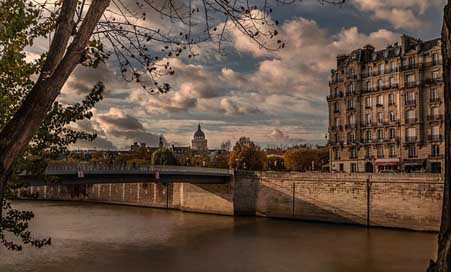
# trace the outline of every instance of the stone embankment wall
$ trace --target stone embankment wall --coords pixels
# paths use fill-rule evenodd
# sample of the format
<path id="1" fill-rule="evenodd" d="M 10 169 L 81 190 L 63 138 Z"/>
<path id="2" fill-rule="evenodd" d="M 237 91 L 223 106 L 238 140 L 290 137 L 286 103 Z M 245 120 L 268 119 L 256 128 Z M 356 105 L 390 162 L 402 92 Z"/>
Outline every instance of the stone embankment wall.
<path id="1" fill-rule="evenodd" d="M 430 231 L 438 231 L 440 224 L 443 190 L 444 186 L 442 177 L 438 175 L 426 174 L 379 174 L 375 175 L 357 174 L 303 173 L 278 173 L 264 172 L 254 177 L 252 182 L 249 177 L 244 178 L 236 177 L 237 181 L 246 183 L 249 188 L 255 188 L 256 196 L 249 197 L 256 200 L 250 206 L 255 206 L 256 213 L 261 216 L 290 218 L 297 219 L 367 225 L 374 226 L 391 227 Z"/>
<path id="2" fill-rule="evenodd" d="M 42 199 L 69 200 L 83 200 L 153 207 L 178 209 L 186 211 L 230 215 L 251 215 L 319 221 L 412 229 L 416 230 L 435 231 L 439 230 L 444 183 L 440 175 L 424 174 L 380 174 L 376 175 L 315 173 L 287 173 L 263 172 L 261 173 L 240 173 L 232 178 L 231 182 L 226 184 L 200 184 L 174 183 L 167 186 L 155 183 L 127 183 L 80 185 L 53 185 L 28 187 L 20 190 L 19 196 L 24 197 L 33 196 Z"/>

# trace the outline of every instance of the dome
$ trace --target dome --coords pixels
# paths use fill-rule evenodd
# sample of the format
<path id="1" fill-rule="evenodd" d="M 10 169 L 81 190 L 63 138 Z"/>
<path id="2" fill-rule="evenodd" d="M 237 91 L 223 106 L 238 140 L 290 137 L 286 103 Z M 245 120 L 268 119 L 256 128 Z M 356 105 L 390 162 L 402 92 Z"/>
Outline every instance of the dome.
<path id="1" fill-rule="evenodd" d="M 198 126 L 198 130 L 195 132 L 194 137 L 197 138 L 201 138 L 199 137 L 205 138 L 205 135 L 201 129 L 200 124 Z"/>

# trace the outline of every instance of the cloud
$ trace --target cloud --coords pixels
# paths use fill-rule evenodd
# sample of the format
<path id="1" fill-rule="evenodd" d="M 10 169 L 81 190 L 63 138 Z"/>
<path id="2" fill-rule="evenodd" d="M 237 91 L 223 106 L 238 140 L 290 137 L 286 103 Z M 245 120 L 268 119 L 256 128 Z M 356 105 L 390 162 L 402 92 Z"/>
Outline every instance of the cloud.
<path id="1" fill-rule="evenodd" d="M 269 135 L 267 136 L 276 143 L 287 144 L 295 144 L 300 143 L 305 141 L 304 139 L 300 138 L 292 138 L 289 136 L 283 133 L 281 130 L 277 129 L 273 129 Z"/>
<path id="2" fill-rule="evenodd" d="M 92 142 L 83 141 L 77 142 L 76 146 L 82 148 L 94 148 L 117 149 L 127 148 L 134 142 L 143 142 L 152 146 L 158 146 L 160 135 L 155 134 L 148 131 L 140 120 L 128 114 L 124 110 L 117 108 L 111 108 L 107 113 L 98 113 L 98 111 L 94 110 L 94 114 L 91 120 L 83 120 L 76 123 L 73 127 L 77 129 L 91 133 L 97 133 L 98 137 Z M 166 141 L 163 136 L 163 141 L 166 142 Z"/>
<path id="3" fill-rule="evenodd" d="M 434 9 L 443 8 L 445 4 L 445 0 L 408 0 L 410 1 L 402 0 L 353 0 L 351 3 L 359 9 L 365 12 L 369 12 L 374 20 L 383 20 L 392 24 L 394 28 L 399 29 L 416 30 L 414 29 L 423 28 L 427 23 L 427 18 L 425 14 L 427 10 L 434 8 Z"/>

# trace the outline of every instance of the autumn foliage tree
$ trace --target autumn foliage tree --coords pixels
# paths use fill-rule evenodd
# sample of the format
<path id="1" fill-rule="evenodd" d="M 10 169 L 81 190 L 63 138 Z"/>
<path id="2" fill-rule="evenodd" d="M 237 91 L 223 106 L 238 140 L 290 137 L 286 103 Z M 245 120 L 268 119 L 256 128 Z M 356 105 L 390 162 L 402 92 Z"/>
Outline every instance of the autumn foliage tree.
<path id="1" fill-rule="evenodd" d="M 296 171 L 301 171 L 314 170 L 314 167 L 320 168 L 320 158 L 319 153 L 317 149 L 308 148 L 304 147 L 297 148 L 292 148 L 285 152 L 284 156 L 285 166 L 287 170 Z"/>
<path id="2" fill-rule="evenodd" d="M 265 169 L 266 159 L 266 155 L 257 144 L 256 144 L 247 137 L 241 137 L 236 143 L 229 157 L 229 167 L 234 169 L 241 170 L 248 170 L 259 171 Z"/>

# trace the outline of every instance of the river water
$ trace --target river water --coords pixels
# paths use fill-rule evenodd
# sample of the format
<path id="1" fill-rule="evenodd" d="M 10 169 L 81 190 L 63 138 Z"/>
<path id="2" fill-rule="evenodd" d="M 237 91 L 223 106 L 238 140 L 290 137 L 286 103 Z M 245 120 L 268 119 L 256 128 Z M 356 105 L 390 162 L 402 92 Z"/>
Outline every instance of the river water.
<path id="1" fill-rule="evenodd" d="M 26 248 L 21 252 L 10 252 L 0 248 L 0 272 L 29 271 L 38 272 L 93 271 L 98 272 L 135 271 L 170 272 L 175 271 L 192 272 L 196 271 L 221 272 L 229 271 L 244 272 L 264 271 L 277 272 L 289 271 L 354 272 L 378 271 L 383 272 L 424 272 L 430 258 L 434 258 L 436 234 L 376 228 L 368 230 L 364 227 L 259 218 L 238 218 L 198 214 L 156 209 L 97 204 L 62 202 L 18 202 L 14 205 L 21 209 L 32 209 L 36 216 L 31 225 L 34 234 L 41 237 L 52 236 L 52 245 L 41 249 Z"/>

